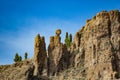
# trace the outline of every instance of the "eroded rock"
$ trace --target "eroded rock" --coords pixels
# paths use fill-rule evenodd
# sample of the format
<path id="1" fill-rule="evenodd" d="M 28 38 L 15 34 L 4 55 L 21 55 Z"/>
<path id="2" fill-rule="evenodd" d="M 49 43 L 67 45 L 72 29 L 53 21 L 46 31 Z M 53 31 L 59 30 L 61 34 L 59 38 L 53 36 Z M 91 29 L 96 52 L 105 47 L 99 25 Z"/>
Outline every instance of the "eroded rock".
<path id="1" fill-rule="evenodd" d="M 35 39 L 34 52 L 34 65 L 35 67 L 34 72 L 34 76 L 37 76 L 42 75 L 43 70 L 45 66 L 45 59 L 47 58 L 46 49 L 45 41 L 44 37 L 42 37 L 38 34 Z"/>
<path id="2" fill-rule="evenodd" d="M 104 11 L 99 13 L 92 19 L 88 21 L 87 20 L 86 27 L 85 25 L 84 30 L 82 29 L 78 32 L 76 34 L 74 40 L 74 42 L 77 48 L 74 49 L 84 50 L 85 58 L 84 58 L 85 60 L 84 67 L 88 68 L 87 69 L 86 71 L 87 75 L 86 79 L 89 80 L 98 80 L 96 79 L 107 80 L 107 79 L 109 80 L 117 78 L 117 77 L 114 76 L 120 73 L 120 12 L 117 10 L 108 12 Z M 79 56 L 81 52 L 79 52 L 78 58 L 82 56 Z M 81 58 L 77 60 L 79 61 L 81 60 Z M 77 61 L 75 61 L 75 64 L 77 64 Z M 81 34 L 82 31 L 82 36 Z M 76 60 L 78 59 L 74 59 Z"/>
<path id="3" fill-rule="evenodd" d="M 56 35 L 55 36 L 51 36 L 50 39 L 50 43 L 48 47 L 48 52 L 49 60 L 48 66 L 49 65 L 48 69 L 49 67 L 48 71 L 49 69 L 48 74 L 49 76 L 53 76 L 58 74 L 60 72 L 66 69 L 67 69 L 68 65 L 68 61 L 69 63 L 68 59 L 69 57 L 66 45 L 64 45 L 61 43 L 61 39 L 60 34 L 61 34 L 61 30 L 57 30 L 56 33 Z"/>

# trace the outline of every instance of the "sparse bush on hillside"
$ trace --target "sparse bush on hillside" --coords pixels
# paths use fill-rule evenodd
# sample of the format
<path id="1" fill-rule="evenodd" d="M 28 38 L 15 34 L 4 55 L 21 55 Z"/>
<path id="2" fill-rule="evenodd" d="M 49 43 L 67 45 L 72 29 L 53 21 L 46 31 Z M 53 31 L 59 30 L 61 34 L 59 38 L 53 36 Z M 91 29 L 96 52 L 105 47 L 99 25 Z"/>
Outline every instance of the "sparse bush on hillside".
<path id="1" fill-rule="evenodd" d="M 28 58 L 28 53 L 26 51 L 24 56 L 25 60 Z"/>
<path id="2" fill-rule="evenodd" d="M 22 57 L 18 55 L 20 54 L 16 53 L 15 55 L 14 62 L 18 62 L 22 61 Z"/>
<path id="3" fill-rule="evenodd" d="M 22 61 L 22 57 L 20 55 L 19 57 L 19 61 L 18 62 Z"/>
<path id="4" fill-rule="evenodd" d="M 68 48 L 71 46 L 71 43 L 72 43 L 72 34 L 70 34 L 70 35 L 68 34 L 68 32 L 66 32 L 65 43 Z M 69 35 L 69 36 L 68 36 Z"/>
<path id="5" fill-rule="evenodd" d="M 69 37 L 71 44 L 72 42 L 72 34 L 70 34 Z"/>

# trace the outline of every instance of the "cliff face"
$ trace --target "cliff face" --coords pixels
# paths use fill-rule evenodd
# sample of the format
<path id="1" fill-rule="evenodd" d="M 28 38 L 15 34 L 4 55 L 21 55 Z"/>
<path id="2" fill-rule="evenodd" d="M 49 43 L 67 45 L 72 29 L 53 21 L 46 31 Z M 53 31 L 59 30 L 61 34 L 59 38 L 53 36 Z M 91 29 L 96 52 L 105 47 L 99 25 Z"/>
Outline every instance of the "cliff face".
<path id="1" fill-rule="evenodd" d="M 55 35 L 50 37 L 50 43 L 48 47 L 48 51 L 46 50 L 45 39 L 39 35 L 37 35 L 35 39 L 34 52 L 34 59 L 28 62 L 24 61 L 20 63 L 16 63 L 10 66 L 1 66 L 0 69 L 0 80 L 7 80 L 5 79 L 14 80 L 12 79 L 19 80 L 48 80 L 49 78 L 53 80 L 103 80 L 114 80 L 120 78 L 120 12 L 116 10 L 108 12 L 104 11 L 99 13 L 91 19 L 87 21 L 85 26 L 75 34 L 74 40 L 70 48 L 66 48 L 66 44 L 61 43 L 61 36 L 60 38 L 61 31 L 60 29 L 56 30 Z M 11 72 L 12 74 L 11 75 L 7 74 L 7 73 Z M 17 76 L 14 75 L 18 74 L 17 75 Z"/>
<path id="2" fill-rule="evenodd" d="M 116 10 L 114 11 L 112 11 L 108 12 L 104 11 L 100 13 L 99 13 L 90 20 L 87 20 L 86 26 L 81 29 L 81 30 L 76 33 L 74 41 L 75 46 L 79 49 L 80 53 L 85 55 L 84 61 L 85 59 L 84 65 L 85 63 L 84 67 L 86 67 L 86 71 L 87 75 L 86 79 L 91 80 L 98 80 L 96 79 L 107 80 L 107 79 L 109 80 L 116 77 L 117 78 L 120 73 L 120 12 Z M 79 60 L 81 60 L 80 58 Z"/>

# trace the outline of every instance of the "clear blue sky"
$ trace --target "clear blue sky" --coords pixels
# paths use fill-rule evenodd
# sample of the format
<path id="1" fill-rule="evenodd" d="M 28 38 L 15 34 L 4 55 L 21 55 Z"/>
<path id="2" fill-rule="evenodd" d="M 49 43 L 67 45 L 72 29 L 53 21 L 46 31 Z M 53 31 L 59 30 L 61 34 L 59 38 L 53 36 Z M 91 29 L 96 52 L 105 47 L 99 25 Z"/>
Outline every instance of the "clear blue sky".
<path id="1" fill-rule="evenodd" d="M 61 33 L 62 41 L 64 41 L 65 32 L 68 32 L 73 34 L 73 35 L 84 25 L 85 25 L 86 20 L 91 18 L 99 12 L 103 10 L 107 10 L 107 11 L 111 10 L 116 9 L 120 10 L 120 0 L 48 0 L 50 1 L 46 0 L 0 0 L 0 65 L 5 64 L 9 64 L 13 63 L 13 59 L 16 52 L 17 52 L 22 56 L 24 57 L 24 53 L 27 52 L 28 52 L 28 57 L 31 58 L 33 57 L 34 51 L 34 37 L 39 33 L 41 34 L 39 35 L 45 36 L 46 43 L 48 46 L 49 42 L 49 37 L 52 35 L 54 35 L 55 30 L 59 28 L 60 29 L 62 29 L 62 35 Z"/>

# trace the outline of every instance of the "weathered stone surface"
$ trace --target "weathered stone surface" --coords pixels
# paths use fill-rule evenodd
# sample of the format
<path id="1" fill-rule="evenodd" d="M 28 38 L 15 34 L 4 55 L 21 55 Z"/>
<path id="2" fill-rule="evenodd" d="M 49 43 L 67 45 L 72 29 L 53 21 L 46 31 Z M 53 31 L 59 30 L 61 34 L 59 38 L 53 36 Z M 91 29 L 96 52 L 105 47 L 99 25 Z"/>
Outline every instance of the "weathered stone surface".
<path id="1" fill-rule="evenodd" d="M 48 69 L 49 67 L 48 71 L 48 75 L 51 76 L 57 75 L 58 73 L 66 69 L 67 69 L 68 65 L 68 61 L 69 63 L 68 59 L 69 57 L 66 45 L 64 45 L 61 43 L 61 39 L 59 35 L 57 35 L 53 37 L 52 35 L 50 38 L 50 43 L 48 49 L 48 56 L 49 58 Z M 57 34 L 62 32 L 60 31 L 62 30 L 57 30 L 56 32 Z"/>
<path id="2" fill-rule="evenodd" d="M 40 35 L 38 34 L 35 39 L 34 52 L 34 65 L 35 67 L 34 72 L 34 76 L 37 76 L 42 75 L 43 70 L 45 66 L 45 59 L 47 58 L 46 49 L 45 41 L 44 37 L 40 37 Z"/>
<path id="3" fill-rule="evenodd" d="M 30 80 L 33 76 L 33 72 L 34 66 L 33 68 L 32 60 L 28 60 L 28 61 L 21 62 L 10 65 L 6 65 L 0 66 L 0 80 Z"/>
<path id="4" fill-rule="evenodd" d="M 54 36 L 51 36 L 50 39 L 50 45 L 54 45 Z"/>
<path id="5" fill-rule="evenodd" d="M 54 45 L 59 45 L 61 42 L 61 37 L 59 36 L 54 36 Z"/>
<path id="6" fill-rule="evenodd" d="M 99 13 L 92 19 L 88 21 L 87 22 L 84 28 L 84 30 L 82 29 L 78 32 L 76 33 L 75 37 L 74 42 L 76 46 L 77 48 L 78 46 L 79 51 L 84 50 L 82 53 L 84 52 L 85 56 L 85 63 L 84 67 L 88 68 L 87 69 L 87 80 L 95 80 L 99 79 L 104 80 L 111 80 L 113 77 L 114 79 L 116 78 L 115 75 L 118 75 L 120 72 L 120 12 L 116 10 L 114 11 L 107 12 L 105 11 Z M 77 64 L 77 62 L 75 59 L 75 64 Z M 81 59 L 81 58 L 77 60 L 80 61 Z M 78 58 L 81 57 L 81 56 L 78 56 Z M 80 51 L 79 54 L 80 55 Z"/>
<path id="7" fill-rule="evenodd" d="M 87 20 L 85 26 L 75 34 L 74 41 L 69 49 L 67 49 L 66 45 L 62 44 L 60 34 L 61 34 L 61 30 L 56 30 L 56 35 L 50 37 L 50 43 L 48 47 L 48 52 L 47 54 L 45 43 L 45 39 L 39 35 L 37 35 L 35 39 L 34 52 L 34 60 L 29 61 L 25 62 L 25 61 L 18 63 L 13 64 L 15 65 L 1 66 L 0 67 L 0 80 L 45 80 L 49 79 L 46 74 L 54 80 L 74 80 L 72 79 L 79 80 L 115 80 L 120 79 L 120 13 L 118 10 L 114 10 L 109 12 L 105 11 L 99 13 L 91 19 Z M 56 74 L 59 77 L 55 77 Z"/>

